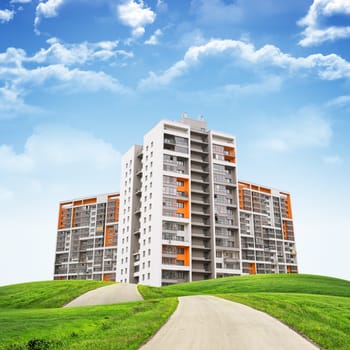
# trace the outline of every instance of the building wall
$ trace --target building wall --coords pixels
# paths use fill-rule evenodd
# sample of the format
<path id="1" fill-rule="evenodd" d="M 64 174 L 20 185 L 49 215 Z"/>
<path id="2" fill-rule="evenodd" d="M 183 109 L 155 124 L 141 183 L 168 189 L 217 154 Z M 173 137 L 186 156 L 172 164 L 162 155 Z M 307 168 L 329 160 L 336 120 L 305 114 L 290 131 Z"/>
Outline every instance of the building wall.
<path id="1" fill-rule="evenodd" d="M 119 194 L 114 193 L 99 196 L 60 202 L 57 236 L 56 251 L 54 273 L 54 279 L 77 279 L 84 280 L 88 279 L 103 280 L 116 280 L 116 274 L 117 243 L 119 212 Z"/>
<path id="2" fill-rule="evenodd" d="M 244 274 L 267 273 L 291 273 L 298 272 L 290 194 L 274 189 L 237 180 L 237 153 L 235 137 L 225 133 L 208 130 L 207 125 L 203 120 L 195 120 L 184 117 L 178 122 L 162 120 L 144 136 L 143 145 L 134 145 L 123 155 L 121 164 L 120 207 L 118 194 L 61 202 L 60 207 L 55 273 L 55 279 L 109 279 L 127 283 L 138 283 L 155 286 Z"/>
<path id="3" fill-rule="evenodd" d="M 240 181 L 239 186 L 240 219 L 242 250 L 242 255 L 243 273 L 255 274 L 258 273 L 298 273 L 294 233 L 290 194 L 278 190 Z"/>

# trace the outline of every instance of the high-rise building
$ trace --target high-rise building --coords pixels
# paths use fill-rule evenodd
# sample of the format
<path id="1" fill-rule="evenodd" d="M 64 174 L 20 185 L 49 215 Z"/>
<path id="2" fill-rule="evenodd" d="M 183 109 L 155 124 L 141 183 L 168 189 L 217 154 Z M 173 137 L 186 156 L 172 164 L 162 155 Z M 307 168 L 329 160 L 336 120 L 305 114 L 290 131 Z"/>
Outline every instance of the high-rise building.
<path id="1" fill-rule="evenodd" d="M 296 253 L 293 224 L 290 194 L 262 186 L 245 182 L 239 181 L 240 230 L 241 242 L 242 264 L 242 272 L 251 274 L 260 273 L 294 273 L 298 272 L 296 257 Z"/>
<path id="2" fill-rule="evenodd" d="M 54 274 L 54 279 L 73 279 L 116 280 L 117 235 L 118 231 L 119 205 L 119 193 L 109 194 L 60 202 L 58 225 L 55 263 Z"/>
<path id="3" fill-rule="evenodd" d="M 147 284 L 156 286 L 250 273 L 285 272 L 297 272 L 290 200 L 289 194 L 245 183 L 238 185 L 236 163 L 236 142 L 233 136 L 225 133 L 208 130 L 207 125 L 203 120 L 193 120 L 184 116 L 179 122 L 161 121 L 144 136 L 144 145 L 134 145 L 122 158 L 120 218 L 120 229 L 118 239 L 117 281 Z M 247 231 L 245 226 L 241 235 L 239 224 L 251 220 L 251 230 Z M 253 204 L 250 208 L 246 202 L 249 195 Z"/>
<path id="4" fill-rule="evenodd" d="M 148 284 L 156 286 L 233 275 L 240 275 L 242 271 L 241 263 L 238 212 L 238 195 L 236 169 L 236 146 L 234 137 L 225 133 L 209 131 L 205 122 L 201 120 L 194 120 L 184 117 L 180 122 L 162 121 L 144 136 L 144 146 L 133 146 L 122 158 L 120 218 L 120 229 L 118 239 L 117 281 Z"/>
<path id="5" fill-rule="evenodd" d="M 60 206 L 54 279 L 100 279 L 157 286 L 235 275 L 269 273 L 298 273 L 290 194 L 276 189 L 237 180 L 236 143 L 235 137 L 226 133 L 208 130 L 205 120 L 193 120 L 184 115 L 179 122 L 162 120 L 144 136 L 143 145 L 134 145 L 122 156 L 120 196 L 116 193 L 107 195 L 61 202 Z"/>

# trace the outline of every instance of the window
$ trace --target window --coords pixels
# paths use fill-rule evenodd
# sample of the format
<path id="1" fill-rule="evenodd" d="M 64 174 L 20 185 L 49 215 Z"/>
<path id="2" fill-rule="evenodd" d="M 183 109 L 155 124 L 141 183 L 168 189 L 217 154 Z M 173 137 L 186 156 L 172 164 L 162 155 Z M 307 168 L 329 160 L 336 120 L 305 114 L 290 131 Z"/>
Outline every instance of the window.
<path id="1" fill-rule="evenodd" d="M 176 205 L 177 203 L 177 208 L 184 208 L 184 203 L 182 202 L 177 202 Z"/>
<path id="2" fill-rule="evenodd" d="M 150 267 L 151 263 L 149 260 L 147 264 L 148 264 L 148 267 Z"/>
<path id="3" fill-rule="evenodd" d="M 148 249 L 148 256 L 152 255 L 151 254 L 151 249 Z"/>
<path id="4" fill-rule="evenodd" d="M 147 275 L 148 281 L 150 278 L 150 273 L 148 273 Z"/>
<path id="5" fill-rule="evenodd" d="M 177 253 L 178 254 L 184 254 L 184 248 L 178 248 L 176 249 Z"/>
<path id="6" fill-rule="evenodd" d="M 178 180 L 177 181 L 177 186 L 179 187 L 183 187 L 184 185 L 184 181 Z"/>

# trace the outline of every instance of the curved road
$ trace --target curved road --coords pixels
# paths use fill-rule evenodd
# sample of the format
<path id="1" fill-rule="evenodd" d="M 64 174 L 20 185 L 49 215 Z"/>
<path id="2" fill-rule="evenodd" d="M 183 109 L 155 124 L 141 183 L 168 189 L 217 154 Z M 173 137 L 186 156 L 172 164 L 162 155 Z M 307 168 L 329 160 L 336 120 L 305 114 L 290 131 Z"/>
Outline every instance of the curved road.
<path id="1" fill-rule="evenodd" d="M 189 296 L 179 298 L 179 304 L 177 309 L 167 322 L 155 335 L 149 342 L 142 346 L 139 350 L 211 350 L 215 349 L 222 350 L 306 350 L 320 349 L 309 342 L 301 336 L 271 316 L 246 306 L 223 299 L 211 296 Z"/>
<path id="2" fill-rule="evenodd" d="M 116 303 L 132 301 L 143 300 L 142 296 L 140 294 L 137 289 L 137 286 L 132 284 L 117 283 L 111 285 L 95 289 L 83 294 L 70 302 L 63 307 L 87 306 L 92 305 L 112 304 Z"/>

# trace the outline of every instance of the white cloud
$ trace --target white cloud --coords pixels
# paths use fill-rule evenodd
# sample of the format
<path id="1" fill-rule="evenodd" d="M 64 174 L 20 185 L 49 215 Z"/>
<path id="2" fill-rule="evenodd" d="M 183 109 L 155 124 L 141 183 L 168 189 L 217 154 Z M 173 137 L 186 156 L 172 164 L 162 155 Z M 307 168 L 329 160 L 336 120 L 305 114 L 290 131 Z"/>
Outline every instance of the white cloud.
<path id="1" fill-rule="evenodd" d="M 157 45 L 159 42 L 159 37 L 163 34 L 161 30 L 159 29 L 157 29 L 150 37 L 149 39 L 145 41 L 145 44 L 150 45 Z"/>
<path id="2" fill-rule="evenodd" d="M 42 49 L 27 60 L 39 63 L 55 63 L 70 65 L 90 63 L 94 61 L 107 61 L 118 57 L 127 58 L 133 57 L 133 53 L 117 49 L 118 41 L 103 41 L 94 43 L 84 42 L 77 44 L 66 44 L 61 42 L 56 38 L 50 38 L 47 42 L 50 46 L 46 49 Z"/>
<path id="3" fill-rule="evenodd" d="M 38 27 L 43 17 L 44 18 L 49 18 L 56 17 L 58 14 L 58 10 L 65 2 L 65 0 L 48 0 L 45 2 L 41 1 L 38 5 L 37 4 L 34 24 L 35 33 L 40 34 Z"/>
<path id="4" fill-rule="evenodd" d="M 330 155 L 323 157 L 323 162 L 328 165 L 339 165 L 343 163 L 344 161 L 344 160 L 341 156 L 337 155 Z"/>
<path id="5" fill-rule="evenodd" d="M 11 0 L 10 3 L 19 3 L 21 4 L 30 3 L 33 1 L 31 0 Z"/>
<path id="6" fill-rule="evenodd" d="M 89 133 L 57 125 L 52 125 L 39 128 L 26 141 L 23 147 L 23 151 L 15 151 L 11 146 L 6 144 L 0 145 L 0 209 L 2 213 L 2 218 L 0 263 L 3 267 L 13 253 L 5 247 L 16 246 L 17 253 L 21 258 L 14 261 L 9 274 L 3 273 L 1 277 L 1 284 L 6 284 L 23 281 L 52 279 L 53 263 L 55 249 L 56 229 L 58 206 L 59 201 L 118 190 L 120 163 L 120 153 L 109 143 Z M 26 270 L 22 269 L 25 262 Z"/>
<path id="7" fill-rule="evenodd" d="M 21 96 L 20 91 L 13 88 L 4 87 L 0 87 L 0 119 L 8 119 L 20 114 L 32 114 L 34 113 L 39 114 L 42 109 L 26 104 Z"/>
<path id="8" fill-rule="evenodd" d="M 302 46 L 310 46 L 320 44 L 327 41 L 334 41 L 338 39 L 350 37 L 350 26 L 334 26 L 322 27 L 321 23 L 322 19 L 335 15 L 340 14 L 350 15 L 350 0 L 314 0 L 306 16 L 297 22 L 299 25 L 305 27 L 303 34 L 303 39 L 298 42 Z"/>
<path id="9" fill-rule="evenodd" d="M 345 95 L 343 96 L 339 96 L 331 100 L 326 103 L 326 107 L 337 107 L 346 105 L 350 104 L 350 95 Z"/>
<path id="10" fill-rule="evenodd" d="M 234 60 L 239 60 L 256 65 L 278 67 L 292 73 L 301 70 L 316 72 L 321 79 L 328 80 L 333 80 L 343 78 L 350 78 L 350 63 L 341 57 L 335 54 L 324 55 L 319 53 L 303 57 L 294 57 L 289 54 L 282 52 L 278 47 L 271 45 L 266 45 L 257 50 L 252 44 L 241 41 L 233 40 L 228 40 L 212 39 L 205 44 L 191 47 L 187 50 L 182 60 L 178 61 L 162 73 L 158 74 L 150 72 L 148 77 L 140 81 L 139 87 L 154 87 L 167 85 L 174 79 L 187 73 L 190 68 L 196 65 L 199 61 L 205 57 L 224 55 L 229 59 Z"/>
<path id="11" fill-rule="evenodd" d="M 93 92 L 103 90 L 120 93 L 124 93 L 128 90 L 122 86 L 116 79 L 103 72 L 87 71 L 81 70 L 77 68 L 70 69 L 65 66 L 60 64 L 56 64 L 23 71 L 22 72 L 15 81 L 16 85 L 24 86 L 25 87 L 29 85 L 33 86 L 41 86 L 45 84 L 48 88 L 51 85 L 53 89 L 71 93 L 71 92 L 84 91 Z"/>
<path id="12" fill-rule="evenodd" d="M 15 11 L 6 9 L 4 10 L 0 10 L 0 22 L 3 23 L 8 22 L 12 20 L 14 16 L 14 12 Z"/>
<path id="13" fill-rule="evenodd" d="M 154 22 L 156 15 L 151 9 L 145 6 L 143 1 L 136 2 L 133 0 L 128 0 L 123 3 L 117 6 L 117 11 L 119 19 L 123 24 L 132 28 L 132 34 L 135 38 L 139 37 L 143 35 L 145 31 L 145 26 Z"/>
<path id="14" fill-rule="evenodd" d="M 157 0 L 157 1 L 156 5 L 158 12 L 166 12 L 168 8 L 168 6 L 166 2 L 162 0 Z"/>
<path id="15" fill-rule="evenodd" d="M 243 13 L 241 7 L 234 2 L 228 4 L 221 0 L 192 0 L 191 5 L 191 9 L 201 24 L 212 25 L 235 23 L 242 19 Z"/>
<path id="16" fill-rule="evenodd" d="M 104 41 L 93 43 L 85 42 L 78 44 L 64 44 L 54 37 L 46 41 L 50 46 L 46 49 L 42 49 L 30 56 L 23 50 L 11 47 L 0 53 L 0 81 L 4 84 L 0 88 L 0 118 L 6 118 L 25 113 L 41 113 L 40 109 L 25 103 L 24 96 L 32 91 L 33 87 L 45 86 L 48 91 L 52 90 L 67 93 L 72 93 L 80 91 L 95 92 L 101 90 L 109 91 L 115 93 L 127 93 L 131 90 L 121 85 L 117 79 L 101 71 L 86 70 L 70 66 L 79 66 L 100 61 L 107 62 L 113 62 L 132 57 L 133 53 L 117 49 L 118 41 Z"/>
<path id="17" fill-rule="evenodd" d="M 321 111 L 313 107 L 305 107 L 296 112 L 294 115 L 288 118 L 283 118 L 283 124 L 276 120 L 276 126 L 271 130 L 265 130 L 266 137 L 258 142 L 258 147 L 262 147 L 269 150 L 282 152 L 300 148 L 315 147 L 324 147 L 328 146 L 332 136 L 332 129 L 331 124 L 327 118 L 323 115 Z"/>

